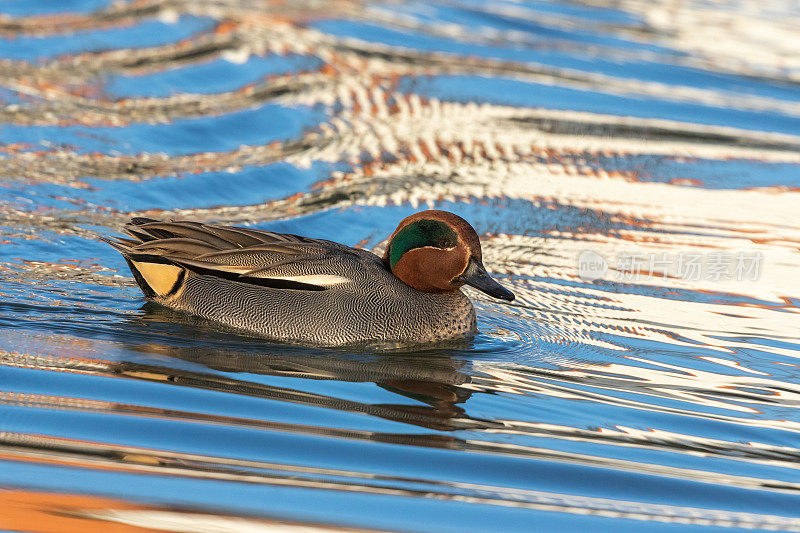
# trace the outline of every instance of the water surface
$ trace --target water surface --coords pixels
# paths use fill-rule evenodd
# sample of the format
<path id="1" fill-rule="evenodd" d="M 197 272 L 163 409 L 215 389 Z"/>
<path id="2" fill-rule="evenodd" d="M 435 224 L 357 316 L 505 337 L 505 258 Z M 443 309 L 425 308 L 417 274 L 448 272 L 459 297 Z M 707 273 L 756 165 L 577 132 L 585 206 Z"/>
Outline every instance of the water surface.
<path id="1" fill-rule="evenodd" d="M 705 531 L 745 529 L 800 531 L 800 338 L 798 330 L 800 295 L 800 64 L 796 56 L 800 11 L 785 4 L 625 1 L 359 3 L 143 0 L 130 3 L 6 1 L 0 29 L 0 295 L 0 528 L 12 530 L 176 530 L 196 531 L 353 528 L 396 531 Z M 116 233 L 131 216 L 186 218 L 303 234 L 377 250 L 403 217 L 427 207 L 451 210 L 472 222 L 483 239 L 485 264 L 518 298 L 507 304 L 470 291 L 478 310 L 480 334 L 470 340 L 417 350 L 316 349 L 270 343 L 145 303 L 121 257 L 96 237 Z"/>

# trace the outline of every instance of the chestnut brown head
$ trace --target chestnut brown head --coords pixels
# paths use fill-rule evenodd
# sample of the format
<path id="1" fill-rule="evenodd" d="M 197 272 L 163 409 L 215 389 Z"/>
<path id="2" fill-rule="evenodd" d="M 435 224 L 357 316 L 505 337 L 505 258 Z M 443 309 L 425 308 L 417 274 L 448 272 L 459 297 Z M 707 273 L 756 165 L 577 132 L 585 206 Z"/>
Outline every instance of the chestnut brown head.
<path id="1" fill-rule="evenodd" d="M 483 266 L 481 248 L 477 233 L 467 221 L 452 213 L 439 210 L 428 210 L 410 216 L 402 220 L 391 236 L 383 259 L 394 275 L 408 285 L 423 292 L 438 293 L 455 291 L 465 284 L 472 286 L 491 296 L 510 301 L 514 299 L 514 295 L 490 277 Z"/>

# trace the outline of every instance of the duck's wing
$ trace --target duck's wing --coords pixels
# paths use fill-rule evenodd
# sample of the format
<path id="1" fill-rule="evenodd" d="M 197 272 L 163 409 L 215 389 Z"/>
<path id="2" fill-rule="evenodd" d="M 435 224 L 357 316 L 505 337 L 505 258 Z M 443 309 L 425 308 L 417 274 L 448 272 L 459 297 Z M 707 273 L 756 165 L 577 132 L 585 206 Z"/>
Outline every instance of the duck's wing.
<path id="1" fill-rule="evenodd" d="M 325 290 L 334 286 L 352 282 L 364 268 L 364 253 L 346 246 L 329 241 L 247 228 L 206 224 L 189 221 L 160 221 L 144 218 L 134 218 L 124 228 L 131 238 L 103 239 L 125 256 L 137 281 L 147 296 L 168 296 L 176 292 L 182 282 L 187 270 L 230 280 L 282 289 L 309 290 Z"/>

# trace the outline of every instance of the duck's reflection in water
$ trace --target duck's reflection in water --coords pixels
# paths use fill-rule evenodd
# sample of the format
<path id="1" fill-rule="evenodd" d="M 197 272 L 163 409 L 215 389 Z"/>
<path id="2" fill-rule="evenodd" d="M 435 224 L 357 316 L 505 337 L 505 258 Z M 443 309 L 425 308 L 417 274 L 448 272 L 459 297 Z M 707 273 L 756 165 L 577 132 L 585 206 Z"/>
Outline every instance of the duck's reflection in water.
<path id="1" fill-rule="evenodd" d="M 419 349 L 381 346 L 381 351 L 375 351 L 376 347 L 356 346 L 345 349 L 319 349 L 293 345 L 267 344 L 262 340 L 227 334 L 215 324 L 179 313 L 157 305 L 148 304 L 143 308 L 144 314 L 130 321 L 123 342 L 129 350 L 166 356 L 205 367 L 214 372 L 203 372 L 130 361 L 121 361 L 114 371 L 118 375 L 167 382 L 178 385 L 365 414 L 430 429 L 443 431 L 474 428 L 474 421 L 466 420 L 464 409 L 460 406 L 470 398 L 472 392 L 463 386 L 471 381 L 471 376 L 461 370 L 462 360 L 455 356 L 470 346 L 470 340 L 452 341 Z M 351 382 L 371 382 L 385 390 L 418 401 L 413 403 L 364 403 L 321 394 L 307 390 L 282 387 L 261 383 L 256 379 L 246 379 L 243 374 Z M 377 438 L 407 443 L 407 439 L 434 439 L 439 447 L 449 438 L 436 435 L 373 435 Z M 169 342 L 157 332 L 166 327 L 183 331 Z M 222 341 L 209 346 L 206 341 L 213 339 Z M 190 345 L 184 339 L 194 339 Z"/>

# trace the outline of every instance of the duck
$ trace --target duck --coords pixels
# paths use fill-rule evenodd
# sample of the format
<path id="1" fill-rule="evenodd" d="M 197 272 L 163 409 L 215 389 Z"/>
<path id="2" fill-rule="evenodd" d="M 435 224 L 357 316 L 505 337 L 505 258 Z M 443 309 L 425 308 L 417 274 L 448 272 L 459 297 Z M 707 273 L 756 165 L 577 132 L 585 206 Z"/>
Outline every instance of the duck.
<path id="1" fill-rule="evenodd" d="M 460 216 L 441 210 L 426 210 L 404 218 L 390 236 L 382 257 L 368 250 L 350 247 L 333 241 L 243 227 L 220 225 L 184 220 L 159 220 L 135 216 L 123 227 L 127 237 L 101 238 L 122 254 L 145 297 L 149 301 L 267 339 L 320 346 L 339 346 L 366 343 L 424 344 L 469 337 L 477 333 L 476 312 L 470 299 L 461 290 L 465 284 L 500 300 L 514 301 L 515 295 L 492 278 L 483 266 L 480 240 L 474 228 Z"/>

